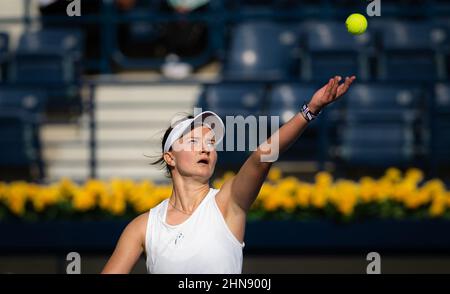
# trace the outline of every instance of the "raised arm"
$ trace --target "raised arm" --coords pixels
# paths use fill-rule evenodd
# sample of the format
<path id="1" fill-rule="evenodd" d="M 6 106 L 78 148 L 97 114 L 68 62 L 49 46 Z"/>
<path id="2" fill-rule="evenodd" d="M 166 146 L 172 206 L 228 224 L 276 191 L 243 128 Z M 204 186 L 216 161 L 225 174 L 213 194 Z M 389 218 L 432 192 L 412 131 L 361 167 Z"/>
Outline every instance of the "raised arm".
<path id="1" fill-rule="evenodd" d="M 308 123 L 301 113 L 298 113 L 273 134 L 252 153 L 240 169 L 238 173 L 224 184 L 223 187 L 230 196 L 230 204 L 242 211 L 246 213 L 256 198 L 271 166 L 273 162 L 263 162 L 262 157 L 272 153 L 272 146 L 276 146 L 273 144 L 278 144 L 279 154 L 283 153 L 291 144 L 295 142 L 305 129 Z M 335 101 L 345 93 L 355 79 L 355 76 L 347 77 L 343 83 L 339 82 L 343 79 L 339 76 L 335 76 L 325 85 L 315 93 L 308 104 L 308 108 L 314 113 L 318 113 L 327 105 Z"/>
<path id="2" fill-rule="evenodd" d="M 148 219 L 148 213 L 144 213 L 129 223 L 122 233 L 114 251 L 101 273 L 104 274 L 125 274 L 129 273 L 144 250 L 145 233 Z"/>

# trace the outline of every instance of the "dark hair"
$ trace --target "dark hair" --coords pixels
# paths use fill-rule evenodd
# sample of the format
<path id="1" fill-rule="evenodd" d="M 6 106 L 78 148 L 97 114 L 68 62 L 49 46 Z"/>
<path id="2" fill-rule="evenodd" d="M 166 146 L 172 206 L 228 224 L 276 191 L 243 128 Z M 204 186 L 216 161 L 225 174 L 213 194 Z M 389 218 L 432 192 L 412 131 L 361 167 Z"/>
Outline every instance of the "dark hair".
<path id="1" fill-rule="evenodd" d="M 166 175 L 166 177 L 171 178 L 171 168 L 169 167 L 164 159 L 164 146 L 166 142 L 169 135 L 173 128 L 171 124 L 166 130 L 162 138 L 161 143 L 161 153 L 156 160 L 150 163 L 152 165 L 157 165 L 161 166 L 161 169 L 165 169 Z M 194 116 L 189 114 L 185 114 L 185 117 L 179 120 L 177 122 L 181 121 L 194 118 Z M 169 150 L 173 149 L 171 148 L 171 146 Z"/>

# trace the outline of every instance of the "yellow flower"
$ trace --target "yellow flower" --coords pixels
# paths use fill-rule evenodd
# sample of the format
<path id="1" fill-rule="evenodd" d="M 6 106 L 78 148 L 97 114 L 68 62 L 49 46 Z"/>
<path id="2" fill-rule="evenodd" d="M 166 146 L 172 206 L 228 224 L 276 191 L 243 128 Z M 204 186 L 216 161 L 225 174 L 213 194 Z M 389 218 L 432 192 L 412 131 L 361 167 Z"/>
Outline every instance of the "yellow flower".
<path id="1" fill-rule="evenodd" d="M 70 179 L 66 178 L 62 178 L 59 183 L 58 186 L 59 191 L 61 199 L 62 198 L 69 198 L 73 196 L 74 191 L 78 188 L 79 188 L 77 184 L 73 182 Z"/>
<path id="2" fill-rule="evenodd" d="M 362 201 L 367 203 L 373 200 L 374 200 L 376 191 L 376 181 L 369 177 L 364 177 L 360 179 L 360 196 Z"/>
<path id="3" fill-rule="evenodd" d="M 281 179 L 282 175 L 282 172 L 280 168 L 276 167 L 272 167 L 269 172 L 267 176 L 268 180 L 274 182 L 275 182 Z"/>
<path id="4" fill-rule="evenodd" d="M 72 200 L 72 204 L 75 210 L 82 211 L 86 211 L 91 209 L 95 207 L 96 201 L 95 197 L 85 189 L 80 188 L 75 190 L 74 193 Z"/>
<path id="5" fill-rule="evenodd" d="M 330 200 L 343 215 L 351 215 L 358 200 L 358 196 L 359 188 L 357 184 L 351 181 L 345 180 L 339 180 L 335 185 L 330 191 Z"/>
<path id="6" fill-rule="evenodd" d="M 317 208 L 322 208 L 326 205 L 328 196 L 327 198 L 326 190 L 323 188 L 317 188 L 313 189 L 311 199 L 310 201 L 313 206 Z"/>
<path id="7" fill-rule="evenodd" d="M 445 192 L 446 189 L 444 184 L 441 180 L 437 179 L 434 179 L 429 181 L 425 184 L 425 188 L 428 189 L 429 192 L 431 197 L 433 198 L 437 195 Z"/>
<path id="8" fill-rule="evenodd" d="M 25 211 L 25 207 L 27 200 L 27 193 L 28 187 L 26 182 L 22 181 L 17 181 L 19 182 L 15 182 L 11 183 L 7 192 L 7 203 L 9 208 L 11 212 L 17 215 L 22 215 Z"/>
<path id="9" fill-rule="evenodd" d="M 393 182 L 397 181 L 401 179 L 401 172 L 399 169 L 392 167 L 386 170 L 384 178 L 388 180 Z"/>
<path id="10" fill-rule="evenodd" d="M 122 215 L 125 211 L 126 206 L 126 202 L 123 197 L 122 197 L 118 196 L 120 197 L 115 197 L 112 202 L 110 208 L 111 213 L 115 215 Z"/>
<path id="11" fill-rule="evenodd" d="M 281 197 L 278 193 L 273 193 L 273 194 L 263 200 L 262 203 L 263 206 L 266 211 L 273 211 L 281 207 L 282 206 L 282 202 Z"/>
<path id="12" fill-rule="evenodd" d="M 429 202 L 429 197 L 427 191 L 423 189 L 418 189 L 407 197 L 406 196 L 403 200 L 404 205 L 409 209 L 416 209 L 422 205 L 427 204 L 425 203 Z"/>
<path id="13" fill-rule="evenodd" d="M 446 194 L 438 194 L 433 200 L 431 204 L 429 209 L 429 213 L 432 217 L 436 217 L 440 216 L 445 212 L 447 203 L 447 197 L 444 195 Z"/>
<path id="14" fill-rule="evenodd" d="M 274 186 L 271 184 L 267 182 L 264 182 L 260 190 L 259 194 L 257 198 L 257 200 L 259 200 L 261 201 L 271 196 L 274 192 Z"/>
<path id="15" fill-rule="evenodd" d="M 423 177 L 423 172 L 419 169 L 415 168 L 411 168 L 409 169 L 408 169 L 405 175 L 405 178 L 409 179 L 414 182 L 418 182 L 422 181 L 424 176 Z"/>
<path id="16" fill-rule="evenodd" d="M 150 181 L 145 180 L 140 182 L 135 185 L 130 193 L 129 201 L 136 211 L 140 213 L 147 211 L 151 208 L 157 204 L 154 201 L 153 192 L 156 186 Z"/>
<path id="17" fill-rule="evenodd" d="M 299 184 L 297 189 L 296 192 L 296 196 L 297 204 L 300 206 L 305 208 L 306 207 L 310 204 L 311 194 L 311 187 L 310 185 L 305 183 L 300 183 L 302 184 Z"/>
<path id="18" fill-rule="evenodd" d="M 382 202 L 386 200 L 392 194 L 393 188 L 392 182 L 389 180 L 385 179 L 381 178 L 383 179 L 378 180 L 374 188 L 374 192 L 375 200 L 379 202 Z"/>
<path id="19" fill-rule="evenodd" d="M 43 211 L 46 207 L 57 204 L 60 200 L 61 195 L 58 185 L 55 184 L 47 187 L 40 187 L 36 185 L 30 185 L 30 198 L 36 211 L 39 212 Z"/>
<path id="20" fill-rule="evenodd" d="M 296 204 L 295 198 L 289 195 L 285 195 L 287 196 L 282 197 L 281 201 L 282 203 L 282 208 L 286 211 L 290 213 L 294 211 L 297 205 Z"/>
<path id="21" fill-rule="evenodd" d="M 315 177 L 316 185 L 326 187 L 331 185 L 333 181 L 333 177 L 327 172 L 318 172 Z"/>
<path id="22" fill-rule="evenodd" d="M 405 200 L 407 198 L 412 196 L 416 191 L 417 185 L 416 187 L 416 182 L 411 181 L 411 180 L 406 179 L 391 187 L 393 187 L 392 192 L 391 190 L 392 199 L 400 202 Z"/>
<path id="23" fill-rule="evenodd" d="M 231 179 L 231 178 L 235 176 L 235 173 L 231 171 L 228 171 L 224 173 L 223 178 L 225 180 Z"/>
<path id="24" fill-rule="evenodd" d="M 225 182 L 225 180 L 221 178 L 219 179 L 215 179 L 212 184 L 212 186 L 216 189 L 221 189 L 223 185 Z"/>

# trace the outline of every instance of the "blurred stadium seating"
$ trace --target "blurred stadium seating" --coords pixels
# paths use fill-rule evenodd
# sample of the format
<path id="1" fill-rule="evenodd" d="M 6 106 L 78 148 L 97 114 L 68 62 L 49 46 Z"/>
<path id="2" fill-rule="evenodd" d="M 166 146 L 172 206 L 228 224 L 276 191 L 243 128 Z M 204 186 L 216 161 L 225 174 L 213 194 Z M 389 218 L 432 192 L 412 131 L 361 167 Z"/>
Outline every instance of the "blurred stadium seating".
<path id="1" fill-rule="evenodd" d="M 369 49 L 372 41 L 370 32 L 356 36 L 349 34 L 344 26 L 340 23 L 336 21 L 321 22 L 302 23 L 300 26 L 304 35 L 302 39 L 305 43 L 303 56 L 304 60 L 301 77 L 305 80 L 323 81 L 328 79 L 330 76 L 339 75 L 344 76 L 357 75 L 360 80 L 367 80 L 369 77 Z"/>
<path id="2" fill-rule="evenodd" d="M 80 104 L 78 90 L 74 90 L 75 87 L 80 88 L 81 70 L 81 63 L 83 43 L 83 38 L 81 32 L 76 30 L 41 30 L 34 32 L 29 32 L 22 35 L 18 45 L 12 56 L 9 66 L 8 78 L 9 83 L 24 86 L 40 86 L 44 85 L 49 96 L 46 105 L 48 109 L 63 108 L 75 104 Z"/>
<path id="3" fill-rule="evenodd" d="M 297 41 L 297 33 L 288 26 L 272 23 L 254 23 L 238 24 L 233 31 L 230 49 L 224 65 L 225 70 L 224 73 L 225 78 L 244 79 L 262 79 L 275 80 L 284 79 L 292 76 L 294 70 L 292 67 L 296 64 L 295 49 L 298 46 Z"/>
<path id="4" fill-rule="evenodd" d="M 0 83 L 4 82 L 6 78 L 6 64 L 7 56 L 9 48 L 9 38 L 8 34 L 4 32 L 0 32 Z"/>
<path id="5" fill-rule="evenodd" d="M 80 72 L 77 66 L 80 66 L 81 53 L 82 47 L 81 33 L 64 30 L 43 30 L 22 35 L 10 65 L 10 76 L 11 82 L 18 83 L 41 83 L 50 84 L 54 83 L 61 84 L 79 83 Z"/>
<path id="6" fill-rule="evenodd" d="M 434 132 L 432 136 L 433 140 L 431 151 L 435 162 L 440 165 L 444 166 L 450 162 L 450 154 L 449 150 L 450 142 L 450 84 L 437 84 L 435 85 L 434 108 L 435 111 L 432 112 L 433 118 L 433 125 L 432 129 Z"/>
<path id="7" fill-rule="evenodd" d="M 28 170 L 28 174 L 34 177 L 34 180 L 44 177 L 44 173 L 39 134 L 39 129 L 42 122 L 43 107 L 45 104 L 45 97 L 44 93 L 37 91 L 29 91 L 20 89 L 9 89 L 4 87 L 0 87 L 0 109 L 1 107 L 0 117 L 2 156 L 0 162 L 1 167 L 8 170 L 21 169 Z M 2 173 L 3 178 L 8 178 L 6 174 Z"/>
<path id="8" fill-rule="evenodd" d="M 423 81 L 430 81 L 439 80 L 444 78 L 444 59 L 440 58 L 440 51 L 445 44 L 448 44 L 447 35 L 448 33 L 442 28 L 437 27 L 433 24 L 428 22 L 392 22 L 386 21 L 381 25 L 385 28 L 380 29 L 380 47 L 378 53 L 378 71 L 379 69 L 378 79 L 386 81 L 398 80 Z"/>
<path id="9" fill-rule="evenodd" d="M 145 108 L 123 102 L 122 118 L 103 94 L 102 88 L 117 83 L 144 86 L 156 90 L 149 93 L 155 105 L 168 105 L 160 108 L 150 107 L 158 119 L 152 127 L 170 119 L 169 113 L 175 112 L 166 96 L 161 96 L 158 87 L 180 83 L 185 85 L 196 99 L 187 98 L 177 106 L 190 104 L 215 111 L 224 118 L 228 115 L 279 115 L 281 124 L 294 114 L 305 100 L 332 75 L 357 75 L 358 83 L 343 100 L 324 111 L 322 120 L 314 122 L 299 142 L 280 158 L 282 162 L 309 162 L 338 164 L 345 163 L 345 169 L 355 165 L 399 165 L 414 166 L 429 161 L 424 167 L 431 171 L 436 166 L 430 163 L 450 156 L 447 139 L 446 87 L 450 68 L 450 14 L 447 1 L 425 0 L 383 1 L 383 17 L 369 18 L 369 30 L 359 37 L 348 34 L 342 19 L 351 12 L 364 10 L 368 3 L 348 0 L 293 1 L 287 0 L 211 1 L 205 9 L 180 16 L 165 11 L 161 1 L 139 1 L 136 7 L 126 12 L 117 11 L 113 3 L 105 2 L 99 12 L 104 18 L 99 45 L 102 53 L 94 63 L 83 56 L 85 41 L 84 31 L 75 26 L 52 29 L 39 27 L 39 15 L 34 20 L 29 11 L 24 11 L 25 30 L 14 46 L 9 43 L 9 33 L 0 33 L 0 56 L 2 92 L 20 88 L 41 97 L 46 116 L 40 128 L 45 136 L 36 136 L 35 142 L 45 146 L 50 136 L 52 144 L 58 139 L 50 131 L 54 126 L 47 122 L 74 119 L 69 127 L 82 128 L 77 137 L 67 138 L 83 155 L 75 155 L 76 161 L 92 171 L 81 174 L 100 174 L 93 171 L 106 156 L 101 148 L 113 142 L 113 133 L 122 131 L 126 128 L 117 126 L 148 121 L 143 113 Z M 197 70 L 186 80 L 170 80 L 158 74 L 165 60 L 149 56 L 129 57 L 119 46 L 148 48 L 158 38 L 166 23 L 179 20 L 205 23 L 208 28 L 208 43 L 199 57 L 181 57 L 182 62 L 190 63 Z M 155 79 L 120 81 L 120 75 L 136 68 L 143 70 L 157 70 Z M 224 168 L 236 167 L 247 156 L 246 152 L 232 152 L 223 156 Z M 213 79 L 201 78 L 202 65 L 208 68 L 211 60 L 219 66 L 213 68 Z M 128 23 L 126 43 L 119 45 L 121 27 Z M 145 132 L 138 130 L 132 139 L 136 146 L 139 139 Z M 94 79 L 85 73 L 95 68 L 100 72 Z M 133 115 L 132 110 L 139 109 L 143 114 Z M 173 92 L 174 101 L 183 93 Z M 79 18 L 81 27 L 87 14 Z M 45 154 L 66 154 L 51 151 Z M 105 162 L 103 166 L 110 166 L 113 162 Z M 142 96 L 135 101 L 145 101 Z"/>
<path id="10" fill-rule="evenodd" d="M 423 122 L 423 116 L 419 114 L 423 108 L 424 95 L 420 88 L 414 88 L 410 86 L 392 85 L 373 85 L 357 84 L 352 90 L 345 101 L 347 105 L 344 126 L 340 129 L 341 156 L 345 161 L 365 166 L 380 165 L 384 166 L 388 165 L 403 166 L 412 162 L 424 147 L 425 143 L 419 141 L 421 137 L 414 128 L 422 129 L 417 125 Z"/>

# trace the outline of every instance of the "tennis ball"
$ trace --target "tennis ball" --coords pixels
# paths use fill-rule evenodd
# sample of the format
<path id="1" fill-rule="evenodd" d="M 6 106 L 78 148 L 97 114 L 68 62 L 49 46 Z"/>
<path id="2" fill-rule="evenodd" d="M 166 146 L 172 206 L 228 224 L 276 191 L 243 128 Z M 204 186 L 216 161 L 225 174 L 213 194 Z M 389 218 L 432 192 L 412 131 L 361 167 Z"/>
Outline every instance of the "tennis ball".
<path id="1" fill-rule="evenodd" d="M 367 19 L 363 15 L 358 13 L 354 13 L 349 16 L 346 20 L 346 25 L 348 32 L 352 34 L 357 35 L 364 33 L 366 31 L 368 24 Z"/>

